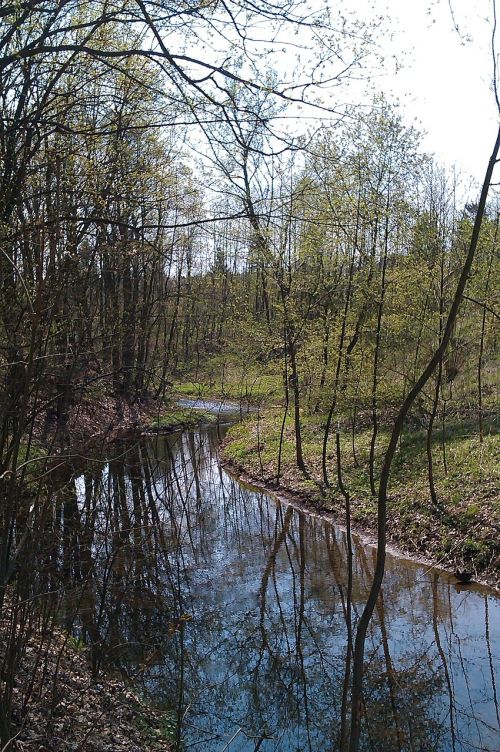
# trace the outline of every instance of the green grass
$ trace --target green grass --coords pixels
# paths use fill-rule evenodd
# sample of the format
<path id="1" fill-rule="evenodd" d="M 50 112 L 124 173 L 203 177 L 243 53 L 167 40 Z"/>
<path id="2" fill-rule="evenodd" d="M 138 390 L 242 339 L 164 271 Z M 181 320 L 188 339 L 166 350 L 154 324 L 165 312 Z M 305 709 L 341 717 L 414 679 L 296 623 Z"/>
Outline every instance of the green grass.
<path id="1" fill-rule="evenodd" d="M 159 431 L 178 430 L 176 429 L 195 427 L 199 425 L 216 422 L 217 416 L 207 411 L 176 407 L 166 411 L 152 419 L 148 427 L 150 430 Z"/>
<path id="2" fill-rule="evenodd" d="M 17 462 L 17 469 L 18 479 L 22 475 L 26 484 L 35 483 L 38 481 L 40 475 L 44 470 L 45 463 L 48 457 L 47 452 L 37 441 L 32 441 L 28 451 L 28 444 L 21 441 Z"/>
<path id="3" fill-rule="evenodd" d="M 212 378 L 208 375 L 202 376 L 197 380 L 189 380 L 175 383 L 174 390 L 179 396 L 207 398 L 212 397 L 223 398 L 233 401 L 245 401 L 252 404 L 269 403 L 281 397 L 283 390 L 281 376 L 277 374 L 261 373 L 257 370 L 242 370 L 236 366 L 232 366 L 216 377 Z"/>
<path id="4" fill-rule="evenodd" d="M 165 750 L 165 744 L 169 749 L 174 743 L 176 738 L 177 718 L 174 710 L 159 712 L 157 709 L 152 712 L 148 712 L 145 705 L 136 703 L 133 704 L 134 712 L 134 724 L 141 734 L 145 744 L 154 749 Z"/>

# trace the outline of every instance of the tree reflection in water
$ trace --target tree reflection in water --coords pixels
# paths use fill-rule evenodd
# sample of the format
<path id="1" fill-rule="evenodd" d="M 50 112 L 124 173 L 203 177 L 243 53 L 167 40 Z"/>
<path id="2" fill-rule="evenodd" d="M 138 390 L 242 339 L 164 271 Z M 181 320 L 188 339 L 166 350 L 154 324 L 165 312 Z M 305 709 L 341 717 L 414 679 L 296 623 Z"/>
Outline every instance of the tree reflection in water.
<path id="1" fill-rule="evenodd" d="M 61 493 L 61 550 L 57 569 L 58 589 L 63 582 L 66 621 L 90 646 L 95 671 L 104 665 L 118 666 L 156 700 L 178 716 L 178 749 L 312 751 L 339 750 L 343 715 L 349 713 L 346 666 L 349 622 L 355 623 L 364 604 L 373 569 L 373 551 L 353 540 L 352 588 L 348 587 L 346 534 L 242 485 L 225 473 L 218 462 L 218 440 L 214 430 L 160 438 L 117 450 L 104 467 L 89 467 Z M 494 660 L 498 655 L 500 606 L 497 598 L 477 589 L 455 589 L 447 579 L 416 565 L 391 558 L 369 636 L 366 653 L 362 750 L 415 751 L 498 749 L 498 710 Z"/>

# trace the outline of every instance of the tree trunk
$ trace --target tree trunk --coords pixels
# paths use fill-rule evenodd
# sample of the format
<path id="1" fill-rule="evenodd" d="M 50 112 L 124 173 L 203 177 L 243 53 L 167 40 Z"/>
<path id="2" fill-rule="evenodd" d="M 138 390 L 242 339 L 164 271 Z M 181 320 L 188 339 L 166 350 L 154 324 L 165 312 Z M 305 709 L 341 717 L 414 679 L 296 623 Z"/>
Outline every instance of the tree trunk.
<path id="1" fill-rule="evenodd" d="M 428 381 L 445 352 L 449 342 L 475 255 L 485 210 L 490 185 L 500 146 L 500 130 L 499 128 L 491 157 L 488 164 L 477 209 L 469 246 L 443 333 L 442 339 L 421 375 L 404 400 L 395 421 L 381 471 L 378 498 L 377 554 L 374 576 L 369 595 L 357 627 L 354 650 L 351 708 L 351 727 L 349 752 L 358 752 L 361 726 L 362 704 L 362 688 L 366 634 L 382 584 L 385 569 L 386 547 L 387 494 L 391 468 L 400 435 L 407 415 L 416 398 Z"/>

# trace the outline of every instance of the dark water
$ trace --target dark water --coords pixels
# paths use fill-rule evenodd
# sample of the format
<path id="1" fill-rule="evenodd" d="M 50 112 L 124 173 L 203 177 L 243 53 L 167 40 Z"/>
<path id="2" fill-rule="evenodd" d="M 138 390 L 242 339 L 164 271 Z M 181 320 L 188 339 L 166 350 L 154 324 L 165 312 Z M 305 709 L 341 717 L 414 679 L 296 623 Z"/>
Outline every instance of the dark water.
<path id="1" fill-rule="evenodd" d="M 121 448 L 108 462 L 90 468 L 76 480 L 75 496 L 80 518 L 80 536 L 88 529 L 92 561 L 72 560 L 73 577 L 89 582 L 78 602 L 80 635 L 92 645 L 95 665 L 116 664 L 179 720 L 178 748 L 211 752 L 300 751 L 322 752 L 338 748 L 346 652 L 346 536 L 331 526 L 239 484 L 219 467 L 217 429 L 175 435 Z M 366 710 L 362 742 L 362 750 L 459 751 L 500 749 L 498 696 L 500 639 L 500 601 L 492 594 L 473 587 L 457 587 L 451 580 L 421 566 L 389 557 L 386 578 L 367 643 L 364 696 Z M 361 611 L 374 565 L 374 551 L 354 541 L 353 621 Z"/>

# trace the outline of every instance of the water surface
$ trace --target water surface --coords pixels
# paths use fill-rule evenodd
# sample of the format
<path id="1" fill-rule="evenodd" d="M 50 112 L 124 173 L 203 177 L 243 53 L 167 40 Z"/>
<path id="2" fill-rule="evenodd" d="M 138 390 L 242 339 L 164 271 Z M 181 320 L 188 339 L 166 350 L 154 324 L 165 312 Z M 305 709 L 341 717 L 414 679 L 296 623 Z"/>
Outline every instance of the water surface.
<path id="1" fill-rule="evenodd" d="M 178 747 L 186 750 L 242 752 L 323 752 L 338 749 L 347 639 L 347 596 L 346 535 L 323 520 L 307 515 L 237 482 L 221 468 L 218 457 L 219 428 L 160 437 L 122 448 L 102 466 L 94 466 L 75 480 L 76 499 L 84 527 L 92 530 L 92 575 L 81 612 L 81 635 L 93 644 L 94 661 L 118 665 L 162 706 L 169 709 L 179 722 Z M 495 595 L 481 588 L 457 586 L 447 577 L 420 565 L 389 556 L 385 581 L 367 641 L 364 698 L 366 709 L 362 750 L 456 751 L 500 750 L 498 695 L 498 658 L 500 651 L 500 604 Z M 374 566 L 374 550 L 354 539 L 352 614 L 354 622 L 363 607 Z"/>

